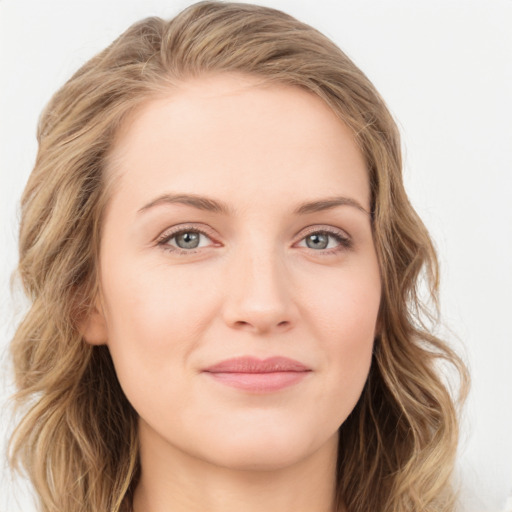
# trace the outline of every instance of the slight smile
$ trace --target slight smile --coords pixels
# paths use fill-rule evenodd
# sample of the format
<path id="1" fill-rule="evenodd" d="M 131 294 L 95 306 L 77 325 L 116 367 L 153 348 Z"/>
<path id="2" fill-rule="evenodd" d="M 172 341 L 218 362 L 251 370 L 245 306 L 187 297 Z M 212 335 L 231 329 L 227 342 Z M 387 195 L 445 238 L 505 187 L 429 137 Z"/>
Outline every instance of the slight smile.
<path id="1" fill-rule="evenodd" d="M 250 355 L 226 360 L 204 369 L 203 372 L 222 384 L 254 393 L 268 393 L 278 391 L 296 384 L 312 372 L 311 368 L 295 360 L 279 356 L 269 358 L 261 360 Z"/>

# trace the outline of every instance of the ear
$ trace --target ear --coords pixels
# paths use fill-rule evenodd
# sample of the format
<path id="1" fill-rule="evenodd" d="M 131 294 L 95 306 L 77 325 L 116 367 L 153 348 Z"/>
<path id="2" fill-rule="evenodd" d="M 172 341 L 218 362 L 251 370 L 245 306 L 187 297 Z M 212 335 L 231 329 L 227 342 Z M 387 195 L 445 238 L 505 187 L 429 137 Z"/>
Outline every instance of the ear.
<path id="1" fill-rule="evenodd" d="M 82 318 L 79 325 L 79 329 L 86 342 L 92 345 L 106 345 L 108 340 L 108 333 L 106 321 L 101 302 L 97 300 L 93 308 L 90 309 Z"/>

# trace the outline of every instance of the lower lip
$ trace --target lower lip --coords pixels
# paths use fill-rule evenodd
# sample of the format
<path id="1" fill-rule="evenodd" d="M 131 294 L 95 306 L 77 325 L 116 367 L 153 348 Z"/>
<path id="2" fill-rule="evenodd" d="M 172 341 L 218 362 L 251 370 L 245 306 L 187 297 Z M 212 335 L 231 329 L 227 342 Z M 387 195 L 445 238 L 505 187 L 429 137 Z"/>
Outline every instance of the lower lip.
<path id="1" fill-rule="evenodd" d="M 241 373 L 205 372 L 211 377 L 218 382 L 228 386 L 251 392 L 262 393 L 275 392 L 292 386 L 298 383 L 306 377 L 311 372 L 305 371 L 298 372 L 296 371 L 283 372 L 255 373 Z"/>

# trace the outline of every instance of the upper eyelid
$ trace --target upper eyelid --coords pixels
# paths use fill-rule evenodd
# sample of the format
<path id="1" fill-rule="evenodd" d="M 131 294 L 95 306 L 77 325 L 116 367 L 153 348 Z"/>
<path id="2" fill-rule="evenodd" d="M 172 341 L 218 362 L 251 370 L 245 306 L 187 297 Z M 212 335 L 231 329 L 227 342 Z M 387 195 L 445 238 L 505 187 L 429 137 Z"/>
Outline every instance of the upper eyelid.
<path id="1" fill-rule="evenodd" d="M 211 230 L 203 227 L 199 227 L 194 224 L 185 224 L 172 227 L 166 229 L 162 232 L 156 237 L 156 242 L 160 242 L 164 240 L 169 239 L 181 233 L 189 231 L 196 231 L 206 236 L 211 239 L 215 238 L 211 231 Z"/>
<path id="2" fill-rule="evenodd" d="M 344 234 L 348 237 L 350 237 L 349 233 L 344 229 L 337 227 L 328 225 L 318 224 L 313 224 L 315 225 L 308 226 L 300 230 L 297 235 L 303 232 L 309 233 L 314 232 L 328 232 Z"/>

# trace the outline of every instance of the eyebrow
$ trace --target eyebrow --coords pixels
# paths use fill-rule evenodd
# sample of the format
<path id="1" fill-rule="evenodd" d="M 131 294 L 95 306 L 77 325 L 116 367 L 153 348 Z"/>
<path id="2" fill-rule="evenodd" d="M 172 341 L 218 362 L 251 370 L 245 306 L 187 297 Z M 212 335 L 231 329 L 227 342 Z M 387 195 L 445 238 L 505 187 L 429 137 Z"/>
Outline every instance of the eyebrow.
<path id="1" fill-rule="evenodd" d="M 229 215 L 234 213 L 231 207 L 223 202 L 206 197 L 192 194 L 163 194 L 142 207 L 138 212 L 141 213 L 157 206 L 169 204 L 181 204 L 193 207 L 202 210 L 220 214 Z M 369 215 L 371 214 L 356 200 L 348 197 L 332 197 L 323 199 L 301 203 L 293 212 L 296 215 L 304 215 L 332 209 L 341 206 L 348 206 L 353 207 Z"/>
<path id="2" fill-rule="evenodd" d="M 226 215 L 232 213 L 232 209 L 226 204 L 220 201 L 201 196 L 190 194 L 163 194 L 139 209 L 139 214 L 153 207 L 168 204 L 184 204 L 198 209 Z"/>
<path id="3" fill-rule="evenodd" d="M 351 206 L 363 212 L 368 215 L 371 213 L 365 209 L 357 200 L 346 197 L 333 197 L 324 199 L 302 203 L 294 212 L 294 214 L 303 215 L 331 209 L 340 206 Z"/>

